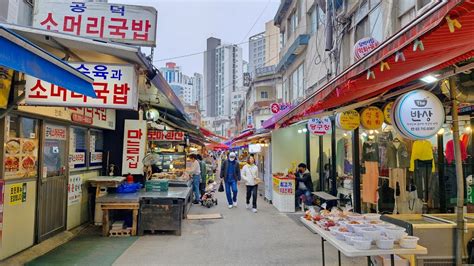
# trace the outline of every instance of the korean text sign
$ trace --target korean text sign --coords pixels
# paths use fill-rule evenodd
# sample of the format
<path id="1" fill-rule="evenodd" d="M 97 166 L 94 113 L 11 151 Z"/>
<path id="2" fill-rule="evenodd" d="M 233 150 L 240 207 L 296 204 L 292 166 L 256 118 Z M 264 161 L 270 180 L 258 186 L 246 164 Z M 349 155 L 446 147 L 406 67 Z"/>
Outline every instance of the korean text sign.
<path id="1" fill-rule="evenodd" d="M 178 131 L 171 131 L 153 130 L 149 130 L 147 136 L 148 140 L 153 141 L 184 141 L 184 132 Z"/>
<path id="2" fill-rule="evenodd" d="M 138 104 L 137 87 L 137 79 L 135 70 L 132 65 L 113 65 L 86 63 L 69 63 L 79 71 L 86 75 L 94 79 L 93 87 L 98 98 L 93 98 L 80 94 L 41 80 L 31 76 L 27 76 L 25 88 L 26 94 L 25 103 L 30 105 L 82 107 L 89 107 L 119 109 L 137 109 Z"/>
<path id="3" fill-rule="evenodd" d="M 84 3 L 83 1 L 65 0 L 36 0 L 33 21 L 33 27 L 42 29 L 70 34 L 89 38 L 109 40 L 130 44 L 146 46 L 156 46 L 157 11 L 152 7 L 102 3 Z"/>
<path id="4" fill-rule="evenodd" d="M 130 120 L 125 120 L 125 125 L 124 134 L 122 166 L 122 174 L 143 174 L 143 165 L 142 161 L 145 155 L 145 148 L 146 144 L 147 132 L 146 121 Z"/>

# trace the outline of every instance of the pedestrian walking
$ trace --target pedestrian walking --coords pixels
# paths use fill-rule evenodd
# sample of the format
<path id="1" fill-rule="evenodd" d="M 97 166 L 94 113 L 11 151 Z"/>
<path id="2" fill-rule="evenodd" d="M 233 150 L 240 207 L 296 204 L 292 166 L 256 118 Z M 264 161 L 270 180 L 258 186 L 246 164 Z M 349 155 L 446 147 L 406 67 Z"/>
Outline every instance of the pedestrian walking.
<path id="1" fill-rule="evenodd" d="M 203 158 L 199 153 L 198 155 L 196 155 L 198 161 L 200 165 L 200 177 L 201 175 L 199 190 L 200 190 L 200 194 L 201 196 L 204 195 L 206 186 L 207 172 L 207 166 Z"/>
<path id="2" fill-rule="evenodd" d="M 246 205 L 247 209 L 252 208 L 252 212 L 257 213 L 257 204 L 258 178 L 258 168 L 255 162 L 255 158 L 252 156 L 248 156 L 247 164 L 243 167 L 242 172 L 242 178 L 246 185 Z M 252 205 L 250 205 L 250 198 L 252 198 Z"/>
<path id="3" fill-rule="evenodd" d="M 237 200 L 238 186 L 237 188 L 238 183 L 241 179 L 241 176 L 239 164 L 236 158 L 236 154 L 233 152 L 231 152 L 228 157 L 228 159 L 223 162 L 220 173 L 220 178 L 224 180 L 227 200 L 229 205 L 228 204 L 229 209 L 234 208 L 232 207 L 237 207 Z"/>
<path id="4" fill-rule="evenodd" d="M 201 197 L 199 188 L 200 188 L 201 173 L 201 169 L 200 164 L 197 159 L 197 155 L 195 154 L 191 154 L 190 153 L 189 158 L 191 162 L 191 166 L 188 172 L 192 179 L 193 184 L 194 200 L 193 204 L 197 204 L 201 201 L 200 200 Z"/>

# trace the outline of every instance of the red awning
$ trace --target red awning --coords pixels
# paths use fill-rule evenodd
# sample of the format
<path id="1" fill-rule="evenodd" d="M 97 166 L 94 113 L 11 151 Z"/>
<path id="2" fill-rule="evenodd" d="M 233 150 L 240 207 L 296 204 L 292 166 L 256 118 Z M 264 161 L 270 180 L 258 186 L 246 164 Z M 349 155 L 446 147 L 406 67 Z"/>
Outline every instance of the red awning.
<path id="1" fill-rule="evenodd" d="M 221 143 L 209 143 L 211 144 L 207 144 L 206 147 L 207 149 L 218 150 L 225 150 L 229 149 L 229 146 L 226 145 Z"/>
<path id="2" fill-rule="evenodd" d="M 201 127 L 199 128 L 202 134 L 207 137 L 215 137 L 219 138 L 223 140 L 227 140 L 227 138 L 221 136 L 216 134 L 209 130 L 203 127 Z"/>
<path id="3" fill-rule="evenodd" d="M 363 59 L 357 62 L 306 99 L 283 118 L 278 121 L 278 125 L 294 122 L 314 113 L 377 95 L 417 79 L 431 72 L 448 66 L 474 56 L 474 0 L 452 0 L 435 7 L 383 43 L 375 50 Z M 461 28 L 454 27 L 454 32 L 450 31 L 448 24 L 448 15 L 450 20 L 456 19 L 462 26 Z M 403 52 L 405 59 L 395 62 L 396 52 Z M 414 45 L 417 40 L 422 42 L 424 49 L 420 49 L 420 45 L 414 52 Z M 381 62 L 387 62 L 390 68 L 381 71 Z M 369 69 L 374 74 L 373 78 L 367 75 Z"/>
<path id="4" fill-rule="evenodd" d="M 237 141 L 241 140 L 254 134 L 254 130 L 249 130 L 244 132 L 232 139 L 232 143 L 236 142 Z"/>

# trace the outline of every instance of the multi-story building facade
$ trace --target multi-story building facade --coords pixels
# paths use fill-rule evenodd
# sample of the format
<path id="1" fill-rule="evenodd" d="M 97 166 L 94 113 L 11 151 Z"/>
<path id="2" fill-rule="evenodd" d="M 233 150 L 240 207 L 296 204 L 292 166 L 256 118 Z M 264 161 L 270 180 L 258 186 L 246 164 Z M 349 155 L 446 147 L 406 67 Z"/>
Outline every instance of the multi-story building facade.
<path id="1" fill-rule="evenodd" d="M 265 65 L 266 60 L 265 53 L 265 32 L 263 32 L 258 34 L 254 35 L 249 38 L 249 57 L 248 72 L 252 75 L 250 76 L 254 77 L 255 71 L 256 69 L 261 67 Z"/>
<path id="2" fill-rule="evenodd" d="M 265 23 L 265 34 L 264 32 L 265 40 L 265 50 L 264 48 L 265 54 L 265 62 L 264 66 L 274 66 L 278 64 L 279 60 L 279 53 L 281 44 L 280 43 L 279 28 L 274 25 L 274 22 L 275 21 L 271 20 Z"/>
<path id="3" fill-rule="evenodd" d="M 165 67 L 161 68 L 160 69 L 167 82 L 168 82 L 175 93 L 184 103 L 192 105 L 196 103 L 196 94 L 195 89 L 200 86 L 196 83 L 202 79 L 198 79 L 200 74 L 195 73 L 193 77 L 190 77 L 182 73 L 181 67 L 177 66 L 175 62 L 167 62 Z M 196 76 L 198 77 L 196 82 Z"/>
<path id="4" fill-rule="evenodd" d="M 347 68 L 356 61 L 354 54 L 354 44 L 364 38 L 372 38 L 381 43 L 395 33 L 409 22 L 440 2 L 435 0 L 404 0 L 396 1 L 362 0 L 320 1 L 314 0 L 282 0 L 273 22 L 280 30 L 281 48 L 277 70 L 282 76 L 283 88 L 282 96 L 284 101 L 297 102 L 323 86 L 332 78 Z M 319 3 L 330 3 L 324 6 Z"/>
<path id="5" fill-rule="evenodd" d="M 193 102 L 197 102 L 199 110 L 204 110 L 205 101 L 205 97 L 203 83 L 203 75 L 199 73 L 194 73 L 193 78 L 192 76 L 193 92 Z"/>
<path id="6" fill-rule="evenodd" d="M 33 4 L 33 0 L 2 0 L 0 3 L 0 22 L 5 23 L 16 24 L 26 26 L 31 26 L 32 22 Z"/>
<path id="7" fill-rule="evenodd" d="M 204 55 L 204 82 L 203 99 L 204 103 L 203 107 L 203 115 L 210 117 L 215 117 L 217 113 L 216 102 L 216 97 L 217 93 L 216 82 L 217 78 L 216 73 L 216 50 L 221 44 L 221 40 L 213 37 L 209 37 L 206 42 L 207 46 L 206 51 Z"/>

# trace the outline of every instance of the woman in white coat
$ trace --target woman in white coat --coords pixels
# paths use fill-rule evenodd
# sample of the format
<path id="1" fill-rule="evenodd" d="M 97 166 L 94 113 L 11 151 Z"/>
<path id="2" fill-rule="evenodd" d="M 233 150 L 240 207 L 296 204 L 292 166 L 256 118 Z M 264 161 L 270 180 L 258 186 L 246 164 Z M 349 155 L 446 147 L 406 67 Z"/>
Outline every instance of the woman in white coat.
<path id="1" fill-rule="evenodd" d="M 255 160 L 253 156 L 249 156 L 247 163 L 242 169 L 241 175 L 245 183 L 247 188 L 246 199 L 246 205 L 248 210 L 252 207 L 252 212 L 256 213 L 257 211 L 257 196 L 258 186 L 257 181 L 259 180 L 258 177 L 258 168 L 255 164 Z M 252 196 L 252 206 L 250 204 L 250 199 Z"/>

